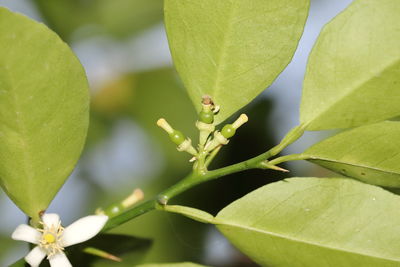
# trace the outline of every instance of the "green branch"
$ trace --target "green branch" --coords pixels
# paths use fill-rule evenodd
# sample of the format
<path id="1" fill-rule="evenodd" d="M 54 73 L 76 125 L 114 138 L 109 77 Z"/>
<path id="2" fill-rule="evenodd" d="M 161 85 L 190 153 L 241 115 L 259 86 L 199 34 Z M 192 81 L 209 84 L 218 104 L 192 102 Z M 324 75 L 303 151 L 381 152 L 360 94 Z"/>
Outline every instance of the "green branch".
<path id="1" fill-rule="evenodd" d="M 213 223 L 210 216 L 205 213 L 188 207 L 174 206 L 165 206 L 169 200 L 182 193 L 199 184 L 231 174 L 251 169 L 273 169 L 278 170 L 281 168 L 275 168 L 276 164 L 292 160 L 306 159 L 307 157 L 301 154 L 296 154 L 279 157 L 270 161 L 266 161 L 281 152 L 286 147 L 301 137 L 304 132 L 304 126 L 300 125 L 292 129 L 283 139 L 279 144 L 266 152 L 255 157 L 232 165 L 203 173 L 195 170 L 183 179 L 160 194 L 155 198 L 142 203 L 117 215 L 109 214 L 110 218 L 104 227 L 101 232 L 106 232 L 143 214 L 156 209 L 161 210 L 167 210 L 172 212 L 177 209 L 181 212 L 182 210 L 194 218 L 203 222 Z M 21 259 L 10 266 L 17 267 L 24 266 L 25 260 Z M 204 163 L 208 165 L 215 156 L 214 154 L 209 161 Z"/>
<path id="2" fill-rule="evenodd" d="M 278 154 L 286 147 L 301 137 L 304 132 L 304 127 L 301 125 L 292 129 L 282 140 L 279 144 L 266 152 L 255 157 L 229 166 L 210 171 L 207 171 L 203 173 L 194 171 L 183 179 L 160 194 L 159 193 L 158 197 L 138 205 L 114 217 L 111 217 L 103 229 L 103 232 L 110 230 L 132 219 L 157 208 L 160 205 L 166 205 L 169 200 L 182 193 L 199 184 L 231 174 L 251 169 L 264 169 L 274 167 L 273 161 L 275 163 L 299 159 L 298 154 L 281 157 L 268 162 L 270 164 L 264 164 L 268 159 Z M 284 159 L 281 161 L 277 159 Z"/>

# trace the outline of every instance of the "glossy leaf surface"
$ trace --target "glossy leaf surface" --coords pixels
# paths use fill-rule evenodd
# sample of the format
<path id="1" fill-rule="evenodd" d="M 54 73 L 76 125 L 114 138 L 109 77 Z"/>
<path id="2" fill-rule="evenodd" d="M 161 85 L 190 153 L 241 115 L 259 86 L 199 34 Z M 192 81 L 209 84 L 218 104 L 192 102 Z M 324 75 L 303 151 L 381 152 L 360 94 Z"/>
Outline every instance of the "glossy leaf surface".
<path id="1" fill-rule="evenodd" d="M 398 210 L 400 203 L 400 197 L 380 188 L 349 179 L 341 178 L 293 178 L 264 186 L 254 191 L 224 208 L 215 218 L 220 224 L 216 226 L 234 245 L 262 266 L 339 266 L 343 267 L 360 266 L 400 266 L 400 218 Z"/>
<path id="2" fill-rule="evenodd" d="M 309 0 L 238 0 L 226 1 L 204 0 L 165 0 L 165 21 L 170 48 L 175 65 L 184 83 L 195 106 L 199 111 L 202 95 L 210 95 L 216 104 L 221 106 L 220 114 L 216 118 L 216 123 L 219 123 L 247 104 L 265 89 L 289 63 L 294 53 L 303 30 L 308 11 Z"/>
<path id="3" fill-rule="evenodd" d="M 339 128 L 347 128 L 384 120 L 400 114 L 400 29 L 400 1 L 392 0 L 375 1 L 371 0 L 356 0 L 348 8 L 324 27 L 310 55 L 303 87 L 303 93 L 300 114 L 301 123 L 307 124 L 307 130 L 317 130 Z"/>
<path id="4" fill-rule="evenodd" d="M 360 127 L 347 131 L 341 133 L 318 143 L 306 150 L 303 154 L 310 157 L 310 161 L 346 176 L 353 177 L 365 182 L 382 186 L 391 187 L 400 187 L 400 122 L 394 122 L 389 121 Z"/>
<path id="5" fill-rule="evenodd" d="M 42 24 L 36 22 L 24 16 L 11 12 L 4 8 L 0 8 L 0 144 L 0 182 L 3 189 L 14 202 L 29 216 L 37 217 L 39 212 L 46 209 L 48 205 L 73 169 L 80 155 L 84 142 L 88 125 L 88 87 L 84 70 L 75 56 L 67 45 L 60 40 L 58 36 Z"/>

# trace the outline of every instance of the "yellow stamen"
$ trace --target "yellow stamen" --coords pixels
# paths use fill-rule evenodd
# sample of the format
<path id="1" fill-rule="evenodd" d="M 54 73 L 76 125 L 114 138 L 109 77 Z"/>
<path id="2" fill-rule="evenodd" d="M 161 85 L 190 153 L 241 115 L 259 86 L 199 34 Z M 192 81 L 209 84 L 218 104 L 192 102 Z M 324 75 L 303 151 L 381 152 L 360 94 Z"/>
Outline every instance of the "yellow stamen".
<path id="1" fill-rule="evenodd" d="M 46 233 L 43 237 L 43 238 L 47 243 L 51 244 L 55 242 L 56 241 L 56 237 L 52 234 L 50 233 Z"/>

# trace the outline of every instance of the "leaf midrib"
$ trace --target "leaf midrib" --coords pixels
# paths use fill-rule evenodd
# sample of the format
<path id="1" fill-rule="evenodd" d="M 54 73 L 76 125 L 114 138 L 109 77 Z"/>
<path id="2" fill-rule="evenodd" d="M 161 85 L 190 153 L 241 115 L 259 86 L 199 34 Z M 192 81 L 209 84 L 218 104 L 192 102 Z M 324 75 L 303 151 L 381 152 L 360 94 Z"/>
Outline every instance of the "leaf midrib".
<path id="1" fill-rule="evenodd" d="M 227 46 L 232 33 L 232 27 L 234 23 L 234 20 L 233 20 L 236 7 L 236 1 L 234 0 L 232 1 L 231 2 L 231 7 L 229 11 L 227 22 L 227 28 L 224 35 L 223 36 L 222 40 L 222 44 L 219 50 L 220 50 L 220 55 L 218 59 L 216 61 L 216 67 L 217 67 L 216 71 L 215 78 L 213 85 L 212 84 L 211 89 L 213 93 L 212 97 L 215 99 L 219 99 L 218 93 L 217 89 L 218 89 L 222 80 L 221 78 L 221 74 L 223 67 L 226 63 L 227 51 Z"/>
<path id="2" fill-rule="evenodd" d="M 252 231 L 271 236 L 280 238 L 299 243 L 301 243 L 317 247 L 324 248 L 341 252 L 356 254 L 361 255 L 366 257 L 375 258 L 381 260 L 388 260 L 398 262 L 400 262 L 400 259 L 390 258 L 385 258 L 375 255 L 373 255 L 369 253 L 364 253 L 357 251 L 340 249 L 340 248 L 330 246 L 321 244 L 308 240 L 302 240 L 285 235 L 268 231 L 261 229 L 256 228 L 245 225 L 237 225 L 239 224 L 221 222 L 218 218 L 216 218 L 217 222 L 216 225 L 231 226 L 229 227 L 238 228 L 244 230 Z"/>

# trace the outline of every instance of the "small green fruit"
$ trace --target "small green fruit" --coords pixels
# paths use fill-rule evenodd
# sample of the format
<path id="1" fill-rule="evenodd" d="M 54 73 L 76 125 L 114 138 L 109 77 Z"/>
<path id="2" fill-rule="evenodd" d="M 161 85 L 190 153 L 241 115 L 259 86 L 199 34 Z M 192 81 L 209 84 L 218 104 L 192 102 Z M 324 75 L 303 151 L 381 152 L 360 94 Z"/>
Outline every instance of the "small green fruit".
<path id="1" fill-rule="evenodd" d="M 235 135 L 236 131 L 236 129 L 230 124 L 225 125 L 222 129 L 221 132 L 221 133 L 224 137 L 228 139 Z"/>
<path id="2" fill-rule="evenodd" d="M 214 119 L 214 113 L 210 110 L 206 111 L 202 110 L 199 114 L 199 120 L 204 123 L 210 124 L 213 123 Z"/>
<path id="3" fill-rule="evenodd" d="M 169 136 L 172 142 L 173 142 L 177 145 L 178 145 L 182 144 L 185 140 L 185 136 L 179 131 L 175 130 L 170 134 L 169 135 Z"/>

